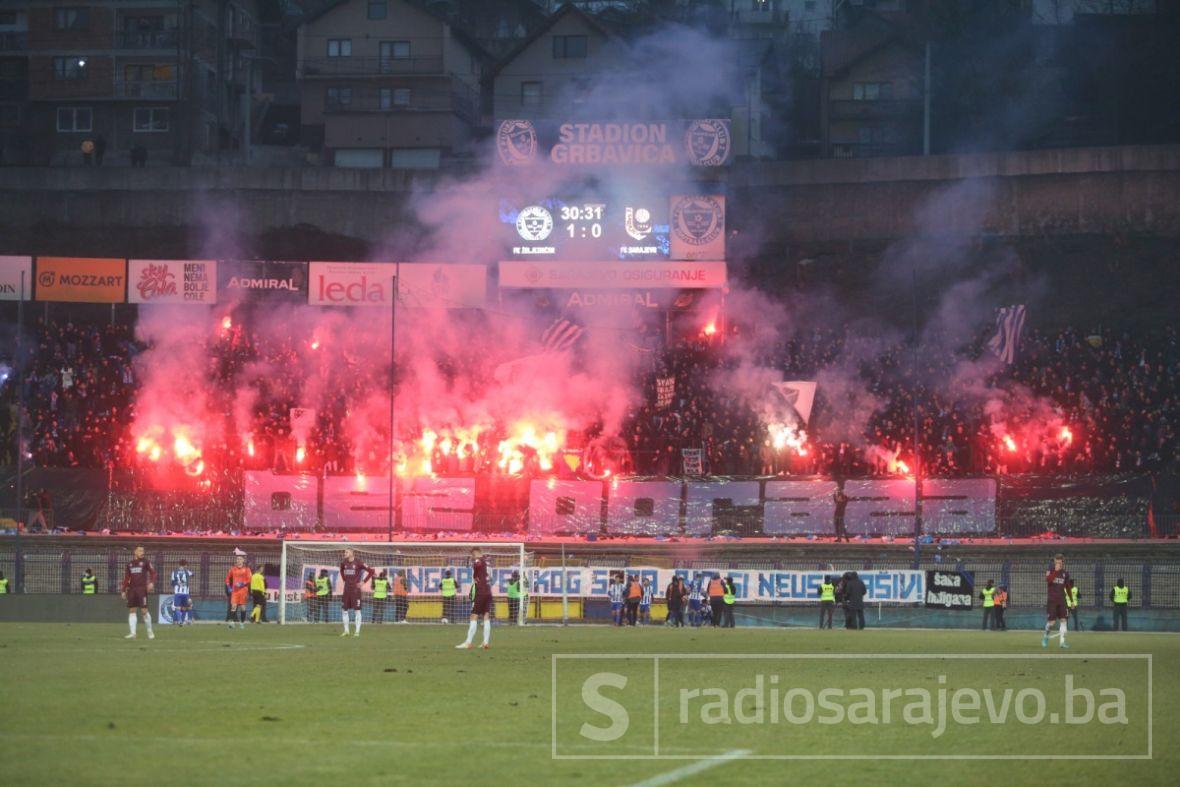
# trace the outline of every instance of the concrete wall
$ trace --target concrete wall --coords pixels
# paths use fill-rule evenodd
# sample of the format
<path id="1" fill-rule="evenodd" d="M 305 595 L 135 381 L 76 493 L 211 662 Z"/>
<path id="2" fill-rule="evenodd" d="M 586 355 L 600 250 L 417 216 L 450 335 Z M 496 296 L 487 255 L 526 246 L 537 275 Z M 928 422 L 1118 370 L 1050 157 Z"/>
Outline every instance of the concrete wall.
<path id="1" fill-rule="evenodd" d="M 1091 234 L 1141 235 L 1172 238 L 1180 236 L 1180 146 L 1153 146 L 882 159 L 739 163 L 717 176 L 730 196 L 728 224 L 739 232 L 757 232 L 766 246 L 784 243 L 879 241 L 920 233 L 1000 237 Z M 78 254 L 92 253 L 91 235 L 163 232 L 173 235 L 209 233 L 212 215 L 219 216 L 219 231 L 230 218 L 239 234 L 260 237 L 302 227 L 372 243 L 389 241 L 390 228 L 414 219 L 405 207 L 413 189 L 423 192 L 454 187 L 438 176 L 391 170 L 148 168 L 0 168 L 0 253 L 45 253 L 35 245 L 49 233 Z M 942 204 L 952 204 L 943 226 L 916 226 L 915 218 Z M 495 211 L 495 195 L 489 195 L 489 211 Z"/>
<path id="2" fill-rule="evenodd" d="M 125 601 L 118 595 L 98 594 L 93 596 L 48 594 L 23 594 L 19 595 L 0 595 L 0 622 L 106 623 L 126 622 L 127 610 Z M 152 608 L 153 621 L 157 612 Z M 154 596 L 149 599 L 154 604 L 156 600 Z"/>

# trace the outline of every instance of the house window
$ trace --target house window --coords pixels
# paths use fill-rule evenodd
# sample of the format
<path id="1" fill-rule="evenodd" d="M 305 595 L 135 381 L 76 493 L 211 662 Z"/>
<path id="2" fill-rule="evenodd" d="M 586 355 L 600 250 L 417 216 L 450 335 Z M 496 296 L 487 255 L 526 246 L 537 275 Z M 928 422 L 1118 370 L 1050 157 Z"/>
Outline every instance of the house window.
<path id="1" fill-rule="evenodd" d="M 815 0 L 805 0 L 804 5 L 804 10 L 809 12 L 813 12 L 816 8 L 816 4 Z"/>
<path id="2" fill-rule="evenodd" d="M 84 31 L 90 28 L 89 8 L 81 7 L 64 7 L 55 9 L 55 30 L 69 30 Z"/>
<path id="3" fill-rule="evenodd" d="M 380 88 L 380 108 L 383 110 L 389 110 L 398 107 L 408 107 L 411 102 L 411 88 Z"/>
<path id="4" fill-rule="evenodd" d="M 13 11 L 0 11 L 0 27 L 12 27 L 16 26 L 18 19 L 17 12 Z"/>
<path id="5" fill-rule="evenodd" d="M 133 131 L 142 133 L 165 132 L 169 131 L 170 117 L 170 110 L 165 107 L 141 107 L 134 109 L 133 118 Z"/>
<path id="6" fill-rule="evenodd" d="M 351 49 L 351 39 L 329 39 L 327 42 L 327 57 L 350 57 L 352 53 Z"/>
<path id="7" fill-rule="evenodd" d="M 326 97 L 326 107 L 330 109 L 350 106 L 352 102 L 352 87 L 328 87 Z"/>
<path id="8" fill-rule="evenodd" d="M 521 107 L 540 107 L 542 99 L 542 83 L 538 81 L 521 82 Z"/>
<path id="9" fill-rule="evenodd" d="M 866 101 L 889 100 L 893 98 L 893 88 L 892 83 L 853 83 L 853 100 L 860 101 Z"/>
<path id="10" fill-rule="evenodd" d="M 380 43 L 380 55 L 383 60 L 408 60 L 411 56 L 411 41 L 386 41 Z"/>
<path id="11" fill-rule="evenodd" d="M 370 20 L 381 20 L 386 19 L 388 10 L 388 5 L 386 0 L 369 0 L 367 8 L 367 18 Z"/>
<path id="12" fill-rule="evenodd" d="M 86 79 L 88 62 L 85 57 L 73 56 L 53 58 L 55 80 L 75 80 L 80 81 Z"/>
<path id="13" fill-rule="evenodd" d="M 59 107 L 57 111 L 57 131 L 62 132 L 89 132 L 93 130 L 92 108 L 76 107 Z"/>
<path id="14" fill-rule="evenodd" d="M 557 59 L 572 58 L 587 58 L 588 38 L 584 35 L 559 35 L 553 37 L 553 57 Z"/>

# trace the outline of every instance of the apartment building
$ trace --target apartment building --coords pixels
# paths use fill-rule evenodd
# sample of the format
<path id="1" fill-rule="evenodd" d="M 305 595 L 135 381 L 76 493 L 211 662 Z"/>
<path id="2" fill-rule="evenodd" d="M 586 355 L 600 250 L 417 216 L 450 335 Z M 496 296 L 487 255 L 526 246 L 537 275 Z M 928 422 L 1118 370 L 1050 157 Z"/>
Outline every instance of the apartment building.
<path id="1" fill-rule="evenodd" d="M 472 156 L 472 141 L 482 117 L 481 81 L 491 59 L 471 36 L 430 11 L 426 4 L 405 0 L 341 0 L 304 19 L 297 32 L 297 76 L 301 97 L 301 142 L 312 151 L 319 151 L 322 163 L 345 167 L 437 168 L 446 161 Z"/>

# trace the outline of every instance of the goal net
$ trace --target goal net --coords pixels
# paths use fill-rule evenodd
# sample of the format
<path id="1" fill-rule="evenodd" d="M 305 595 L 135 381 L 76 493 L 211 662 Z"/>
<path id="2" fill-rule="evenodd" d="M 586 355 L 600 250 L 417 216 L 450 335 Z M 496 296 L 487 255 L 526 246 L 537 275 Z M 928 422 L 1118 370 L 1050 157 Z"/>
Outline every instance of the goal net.
<path id="1" fill-rule="evenodd" d="M 523 625 L 528 615 L 527 583 L 529 556 L 522 543 L 484 543 L 360 542 L 335 541 L 329 542 L 283 541 L 280 574 L 280 623 L 340 623 L 343 585 L 338 572 L 346 549 L 353 550 L 355 557 L 373 570 L 375 577 L 388 581 L 384 594 L 369 580 L 363 584 L 362 613 L 365 623 L 463 623 L 469 619 L 472 595 L 472 549 L 479 548 L 487 565 L 493 596 L 492 616 L 495 620 Z"/>

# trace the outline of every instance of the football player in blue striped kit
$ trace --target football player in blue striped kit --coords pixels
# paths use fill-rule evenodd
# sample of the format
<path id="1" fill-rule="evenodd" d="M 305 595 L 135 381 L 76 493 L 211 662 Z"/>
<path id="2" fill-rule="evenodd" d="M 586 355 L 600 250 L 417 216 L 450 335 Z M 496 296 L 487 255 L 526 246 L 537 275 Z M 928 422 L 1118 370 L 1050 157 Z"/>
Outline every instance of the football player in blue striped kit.
<path id="1" fill-rule="evenodd" d="M 690 591 L 688 595 L 689 599 L 689 621 L 691 626 L 698 627 L 702 624 L 702 614 L 701 614 L 703 594 L 701 584 L 701 579 L 698 577 L 692 581 Z"/>
<path id="2" fill-rule="evenodd" d="M 171 573 L 171 581 L 173 593 L 173 623 L 179 626 L 192 622 L 192 604 L 190 592 L 190 588 L 193 572 L 187 568 L 187 563 L 183 559 L 178 562 L 178 567 Z"/>
<path id="3" fill-rule="evenodd" d="M 643 625 L 650 625 L 651 619 L 651 608 L 653 597 L 653 588 L 649 579 L 645 578 L 642 581 L 642 592 L 639 609 L 639 622 Z"/>
<path id="4" fill-rule="evenodd" d="M 623 581 L 614 575 L 611 575 L 607 591 L 611 609 L 612 623 L 617 626 L 623 625 L 623 605 L 625 589 Z"/>

